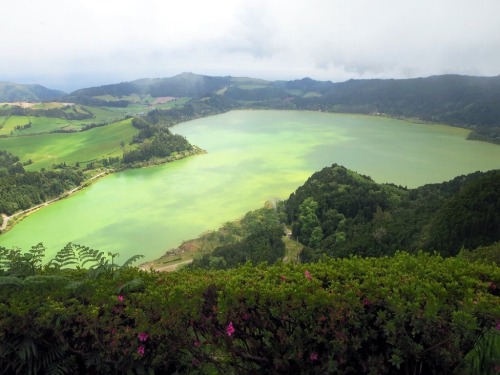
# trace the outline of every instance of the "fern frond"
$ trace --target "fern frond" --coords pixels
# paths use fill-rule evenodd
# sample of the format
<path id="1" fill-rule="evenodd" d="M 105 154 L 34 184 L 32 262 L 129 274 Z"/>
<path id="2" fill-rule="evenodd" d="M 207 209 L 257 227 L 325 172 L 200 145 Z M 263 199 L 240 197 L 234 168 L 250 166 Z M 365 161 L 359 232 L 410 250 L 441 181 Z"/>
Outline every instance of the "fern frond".
<path id="1" fill-rule="evenodd" d="M 79 257 L 82 267 L 84 267 L 87 263 L 102 264 L 102 260 L 106 258 L 103 252 L 98 250 L 91 249 L 87 247 L 80 246 L 78 249 L 78 253 Z"/>
<path id="2" fill-rule="evenodd" d="M 49 265 L 53 266 L 57 269 L 61 269 L 66 266 L 75 264 L 79 266 L 79 260 L 76 254 L 74 246 L 70 241 L 64 248 L 59 251 L 56 255 L 49 263 Z"/>
<path id="3" fill-rule="evenodd" d="M 89 279 L 93 280 L 98 279 L 101 275 L 108 274 L 110 270 L 107 266 L 107 264 L 103 265 L 101 265 L 93 266 L 88 271 L 86 277 Z"/>
<path id="4" fill-rule="evenodd" d="M 124 292 L 130 293 L 143 291 L 145 287 L 144 280 L 141 278 L 137 278 L 128 282 L 122 286 L 117 289 L 117 294 L 120 294 Z"/>
<path id="5" fill-rule="evenodd" d="M 135 255 L 131 257 L 126 261 L 124 263 L 120 268 L 120 270 L 122 270 L 128 267 L 133 263 L 139 260 L 140 259 L 144 258 L 144 255 Z"/>
<path id="6" fill-rule="evenodd" d="M 53 363 L 48 367 L 47 368 L 45 374 L 48 375 L 66 375 L 69 373 L 65 365 L 64 366 L 64 361 L 59 361 L 55 363 Z"/>

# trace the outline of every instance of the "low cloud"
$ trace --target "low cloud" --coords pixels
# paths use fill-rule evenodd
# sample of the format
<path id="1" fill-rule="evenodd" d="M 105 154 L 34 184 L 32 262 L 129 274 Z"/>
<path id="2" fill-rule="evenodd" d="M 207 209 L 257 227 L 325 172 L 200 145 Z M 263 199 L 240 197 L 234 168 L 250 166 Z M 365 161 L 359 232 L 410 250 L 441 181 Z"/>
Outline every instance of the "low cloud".
<path id="1" fill-rule="evenodd" d="M 41 2 L 19 0 L 2 6 L 4 16 L 0 31 L 5 37 L 0 65 L 0 81 L 34 82 L 68 90 L 80 87 L 148 77 L 165 77 L 188 71 L 202 74 L 251 76 L 268 79 L 296 79 L 306 76 L 323 80 L 340 81 L 352 78 L 402 78 L 449 73 L 480 75 L 498 75 L 500 63 L 500 24 L 497 19 L 500 12 L 500 2 L 495 0 L 411 1 L 382 0 L 376 2 L 368 0 L 299 0 L 294 2 L 279 0 L 230 1 L 214 0 L 210 2 L 191 0 L 175 3 L 156 0 L 112 0 L 104 2 L 95 0 L 48 0 Z"/>

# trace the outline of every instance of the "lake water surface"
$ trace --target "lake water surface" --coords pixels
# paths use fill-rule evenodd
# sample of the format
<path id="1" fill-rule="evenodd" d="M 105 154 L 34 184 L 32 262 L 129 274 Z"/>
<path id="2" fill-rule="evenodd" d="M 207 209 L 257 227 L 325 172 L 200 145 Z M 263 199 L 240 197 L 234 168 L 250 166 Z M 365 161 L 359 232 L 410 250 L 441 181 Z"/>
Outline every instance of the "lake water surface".
<path id="1" fill-rule="evenodd" d="M 468 131 L 447 126 L 414 124 L 389 118 L 299 111 L 234 111 L 228 113 L 183 123 L 172 128 L 174 132 L 184 135 L 192 143 L 205 149 L 209 152 L 162 166 L 125 171 L 111 175 L 75 195 L 35 212 L 8 232 L 0 236 L 0 246 L 17 246 L 26 249 L 39 242 L 45 243 L 50 258 L 68 242 L 83 244 L 92 248 L 120 253 L 119 262 L 135 254 L 144 254 L 147 261 L 159 257 L 167 250 L 205 231 L 218 228 L 222 223 L 239 218 L 248 211 L 262 207 L 266 200 L 286 198 L 314 172 L 335 163 L 369 176 L 378 182 L 391 182 L 410 187 L 448 180 L 458 175 L 475 171 L 500 168 L 500 146 L 474 141 L 465 141 Z"/>

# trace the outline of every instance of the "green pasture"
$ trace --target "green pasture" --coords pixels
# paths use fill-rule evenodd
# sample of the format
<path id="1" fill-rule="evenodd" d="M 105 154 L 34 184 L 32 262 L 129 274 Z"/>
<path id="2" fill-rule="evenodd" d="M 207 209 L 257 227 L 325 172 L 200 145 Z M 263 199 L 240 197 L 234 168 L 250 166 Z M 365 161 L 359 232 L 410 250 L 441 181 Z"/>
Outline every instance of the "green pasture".
<path id="1" fill-rule="evenodd" d="M 77 162 L 84 162 L 114 156 L 121 156 L 123 151 L 120 145 L 122 140 L 127 144 L 138 131 L 131 123 L 131 119 L 127 119 L 102 127 L 95 128 L 89 131 L 74 133 L 60 133 L 46 134 L 18 137 L 0 138 L 0 149 L 8 151 L 18 156 L 22 162 L 30 159 L 34 162 L 25 168 L 33 171 L 42 168 L 49 168 L 54 164 L 58 164 L 64 162 L 69 165 L 73 165 Z"/>
<path id="2" fill-rule="evenodd" d="M 291 95 L 297 96 L 301 96 L 305 93 L 302 90 L 298 89 L 290 89 L 285 91 L 287 92 L 287 93 Z"/>
<path id="3" fill-rule="evenodd" d="M 304 98 L 319 97 L 321 96 L 321 94 L 317 92 L 308 92 L 303 95 Z"/>
<path id="4" fill-rule="evenodd" d="M 17 132 L 15 129 L 16 126 L 22 126 L 30 122 L 30 118 L 27 116 L 10 116 L 6 117 L 4 115 L 0 121 L 0 124 L 3 124 L 3 126 L 0 130 L 0 135 L 10 135 L 11 132 Z"/>
<path id="5" fill-rule="evenodd" d="M 78 120 L 68 120 L 59 118 L 39 116 L 10 116 L 5 122 L 4 127 L 0 131 L 0 135 L 5 135 L 10 136 L 12 131 L 12 136 L 22 136 L 46 133 L 49 133 L 58 130 L 64 129 L 71 130 L 69 129 L 79 130 L 83 125 L 92 123 L 93 122 L 98 122 L 94 119 Z M 23 126 L 31 121 L 32 126 L 29 128 L 21 130 L 14 130 L 17 125 Z"/>
<path id="6" fill-rule="evenodd" d="M 31 108 L 36 109 L 46 109 L 61 108 L 67 105 L 65 103 L 55 102 L 48 102 L 46 103 L 38 103 L 32 106 Z"/>
<path id="7" fill-rule="evenodd" d="M 191 99 L 187 97 L 183 97 L 178 99 L 167 103 L 159 104 L 152 104 L 151 106 L 155 108 L 162 109 L 166 109 L 178 106 L 181 106 L 187 103 L 187 102 Z M 150 108 L 148 108 L 148 111 L 152 109 Z"/>
<path id="8" fill-rule="evenodd" d="M 260 79 L 244 77 L 232 77 L 231 80 L 231 82 L 233 82 L 238 85 L 246 83 L 247 84 L 262 85 L 267 86 L 269 85 L 269 81 L 264 80 Z"/>
<path id="9" fill-rule="evenodd" d="M 137 113 L 146 111 L 147 107 L 143 105 L 132 105 L 127 108 L 88 107 L 82 107 L 94 114 L 94 117 L 80 120 L 69 120 L 62 118 L 39 116 L 4 116 L 0 117 L 0 125 L 4 124 L 0 131 L 0 136 L 10 136 L 12 131 L 12 136 L 22 136 L 47 133 L 53 132 L 59 130 L 74 130 L 78 131 L 82 127 L 93 123 L 97 124 L 122 120 L 127 115 L 132 115 Z M 52 104 L 61 105 L 61 103 L 41 103 L 39 109 L 48 109 L 53 107 Z M 85 113 L 79 105 L 75 107 L 71 107 L 65 111 L 72 112 L 76 109 L 77 113 Z M 16 130 L 15 127 L 19 125 L 22 126 L 30 122 L 33 125 L 29 128 L 21 130 Z"/>
<path id="10" fill-rule="evenodd" d="M 126 100 L 130 102 L 135 103 L 144 102 L 146 97 L 142 97 L 138 94 L 125 95 L 121 96 L 114 96 L 110 94 L 106 94 L 106 95 L 93 96 L 94 98 L 113 102 L 113 101 Z"/>
<path id="11" fill-rule="evenodd" d="M 248 90 L 261 89 L 270 87 L 269 85 L 261 84 L 238 84 L 237 87 L 244 90 Z"/>

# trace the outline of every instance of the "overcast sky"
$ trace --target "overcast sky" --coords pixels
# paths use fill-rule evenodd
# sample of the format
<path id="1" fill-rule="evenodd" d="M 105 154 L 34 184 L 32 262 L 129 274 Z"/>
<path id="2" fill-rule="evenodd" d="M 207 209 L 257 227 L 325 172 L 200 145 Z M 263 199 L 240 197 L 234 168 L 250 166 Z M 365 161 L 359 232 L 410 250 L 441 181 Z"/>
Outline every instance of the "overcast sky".
<path id="1" fill-rule="evenodd" d="M 450 73 L 489 76 L 500 75 L 500 0 L 175 0 L 4 0 L 1 7 L 2 19 L 0 23 L 0 80 L 22 83 L 39 83 L 48 87 L 70 91 L 79 88 L 149 77 L 168 77 L 184 72 L 212 75 L 247 76 L 268 79 L 299 79 L 305 77 L 336 82 L 356 78 L 405 78 Z"/>

